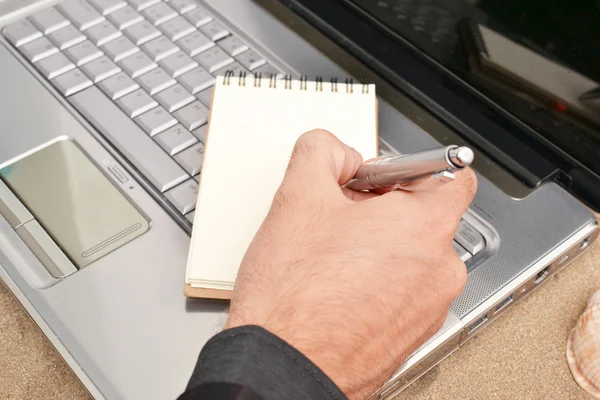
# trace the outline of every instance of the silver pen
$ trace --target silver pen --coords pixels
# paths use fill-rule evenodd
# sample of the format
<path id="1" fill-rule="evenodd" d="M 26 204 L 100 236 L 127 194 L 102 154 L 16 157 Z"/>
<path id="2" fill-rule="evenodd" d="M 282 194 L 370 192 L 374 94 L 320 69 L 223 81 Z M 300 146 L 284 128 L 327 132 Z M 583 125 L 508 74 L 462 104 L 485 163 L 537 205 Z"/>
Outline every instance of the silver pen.
<path id="1" fill-rule="evenodd" d="M 396 156 L 377 158 L 366 163 L 361 166 L 351 181 L 344 186 L 354 190 L 367 190 L 389 188 L 411 191 L 436 188 L 455 179 L 454 171 L 460 170 L 470 165 L 474 158 L 474 153 L 469 147 L 453 145 L 415 153 Z"/>

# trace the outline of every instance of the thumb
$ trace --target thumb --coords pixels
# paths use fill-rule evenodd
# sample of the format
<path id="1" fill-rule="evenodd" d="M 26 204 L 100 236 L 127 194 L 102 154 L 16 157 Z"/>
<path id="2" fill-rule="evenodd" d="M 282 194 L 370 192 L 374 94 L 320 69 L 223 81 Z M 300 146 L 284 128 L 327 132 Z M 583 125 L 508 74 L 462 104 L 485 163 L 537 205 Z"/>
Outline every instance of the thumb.
<path id="1" fill-rule="evenodd" d="M 299 137 L 293 150 L 284 181 L 295 186 L 303 186 L 308 190 L 314 190 L 316 184 L 321 191 L 331 189 L 341 193 L 340 186 L 346 184 L 355 174 L 362 163 L 362 156 L 354 149 L 341 142 L 335 135 L 325 130 L 317 129 L 305 133 Z"/>

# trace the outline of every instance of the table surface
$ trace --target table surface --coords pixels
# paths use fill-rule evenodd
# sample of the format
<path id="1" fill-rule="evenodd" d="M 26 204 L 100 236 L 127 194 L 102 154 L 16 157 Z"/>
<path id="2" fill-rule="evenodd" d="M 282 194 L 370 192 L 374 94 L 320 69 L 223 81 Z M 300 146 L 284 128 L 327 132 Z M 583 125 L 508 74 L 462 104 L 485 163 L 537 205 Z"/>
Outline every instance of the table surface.
<path id="1" fill-rule="evenodd" d="M 565 357 L 565 346 L 568 334 L 582 312 L 589 296 L 600 287 L 600 240 L 590 250 L 505 313 L 462 347 L 399 395 L 395 400 L 448 399 L 586 399 L 591 398 L 577 386 L 570 374 Z M 30 319 L 6 287 L 0 283 L 0 399 L 90 399 L 89 395 L 75 376 Z"/>

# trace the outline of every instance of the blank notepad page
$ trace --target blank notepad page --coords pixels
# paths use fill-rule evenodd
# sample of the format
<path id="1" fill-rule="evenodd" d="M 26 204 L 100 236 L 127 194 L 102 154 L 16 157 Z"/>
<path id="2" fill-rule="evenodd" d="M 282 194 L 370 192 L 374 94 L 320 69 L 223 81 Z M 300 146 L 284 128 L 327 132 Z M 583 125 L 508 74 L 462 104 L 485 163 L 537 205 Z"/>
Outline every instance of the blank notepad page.
<path id="1" fill-rule="evenodd" d="M 318 128 L 330 131 L 343 142 L 359 151 L 365 160 L 377 156 L 377 106 L 374 85 L 370 85 L 290 80 L 278 80 L 273 88 L 274 80 L 250 77 L 242 81 L 237 77 L 225 78 L 219 76 L 214 90 L 205 152 L 201 175 L 186 275 L 186 284 L 193 288 L 232 290 L 239 266 L 249 245 L 268 212 L 274 195 L 281 183 L 296 141 L 302 133 Z"/>

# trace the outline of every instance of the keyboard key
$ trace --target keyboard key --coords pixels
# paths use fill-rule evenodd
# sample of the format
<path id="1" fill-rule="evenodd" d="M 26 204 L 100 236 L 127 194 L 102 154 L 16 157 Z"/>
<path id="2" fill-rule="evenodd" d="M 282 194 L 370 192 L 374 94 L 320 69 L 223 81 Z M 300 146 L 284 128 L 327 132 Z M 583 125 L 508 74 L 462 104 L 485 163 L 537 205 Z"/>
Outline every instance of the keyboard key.
<path id="1" fill-rule="evenodd" d="M 133 25 L 125 29 L 124 32 L 137 46 L 141 45 L 161 35 L 161 32 L 155 27 L 147 21 L 143 21 L 143 22 Z"/>
<path id="2" fill-rule="evenodd" d="M 80 32 L 76 27 L 70 25 L 66 27 L 53 32 L 48 35 L 48 38 L 58 47 L 62 50 L 82 42 L 86 40 L 85 35 Z"/>
<path id="3" fill-rule="evenodd" d="M 122 69 L 126 72 L 133 78 L 135 78 L 152 70 L 153 69 L 158 67 L 158 64 L 152 60 L 146 54 L 142 52 L 137 53 L 124 59 L 118 62 Z"/>
<path id="4" fill-rule="evenodd" d="M 190 176 L 194 176 L 200 173 L 203 160 L 204 152 L 204 145 L 199 142 L 188 148 L 182 151 L 173 158 L 186 170 L 186 171 Z"/>
<path id="5" fill-rule="evenodd" d="M 91 87 L 69 98 L 72 105 L 99 130 L 102 135 L 118 149 L 159 191 L 163 192 L 190 178 L 183 169 L 172 159 L 145 133 L 96 87 Z"/>
<path id="6" fill-rule="evenodd" d="M 206 89 L 196 94 L 196 98 L 202 102 L 203 104 L 209 108 L 211 104 L 212 100 L 212 95 L 213 87 Z"/>
<path id="7" fill-rule="evenodd" d="M 193 26 L 198 27 L 202 26 L 212 21 L 212 17 L 203 9 L 197 6 L 197 8 L 187 13 L 185 17 Z"/>
<path id="8" fill-rule="evenodd" d="M 159 2 L 161 0 L 128 0 L 131 6 L 138 11 L 140 11 L 155 4 Z"/>
<path id="9" fill-rule="evenodd" d="M 204 144 L 206 144 L 207 129 L 208 125 L 204 125 L 199 128 L 191 132 Z"/>
<path id="10" fill-rule="evenodd" d="M 186 219 L 192 224 L 193 224 L 195 215 L 195 211 L 193 211 L 185 215 Z"/>
<path id="11" fill-rule="evenodd" d="M 155 61 L 159 61 L 164 58 L 179 51 L 179 48 L 170 40 L 166 36 L 161 36 L 141 46 L 141 49 L 147 54 Z"/>
<path id="12" fill-rule="evenodd" d="M 6 26 L 2 31 L 4 35 L 15 47 L 18 47 L 25 44 L 42 37 L 42 32 L 39 31 L 32 23 L 25 19 L 21 20 L 13 23 Z"/>
<path id="13" fill-rule="evenodd" d="M 103 56 L 103 53 L 92 43 L 88 40 L 80 43 L 65 50 L 64 54 L 68 57 L 78 66 L 84 65 L 86 63 Z"/>
<path id="14" fill-rule="evenodd" d="M 164 108 L 159 106 L 141 115 L 135 119 L 138 124 L 148 135 L 153 136 L 177 124 L 177 120 L 169 113 Z"/>
<path id="15" fill-rule="evenodd" d="M 197 6 L 195 0 L 171 0 L 170 2 L 169 0 L 169 5 L 180 14 L 182 15 L 187 13 L 192 10 L 194 10 Z"/>
<path id="16" fill-rule="evenodd" d="M 109 97 L 113 100 L 116 100 L 138 89 L 139 89 L 139 84 L 130 78 L 131 77 L 124 72 L 121 72 L 109 78 L 104 80 L 98 84 L 98 87 Z"/>
<path id="17" fill-rule="evenodd" d="M 172 156 L 198 142 L 197 139 L 188 131 L 180 125 L 176 125 L 155 136 L 154 139 L 168 154 Z"/>
<path id="18" fill-rule="evenodd" d="M 215 77 L 216 76 L 223 76 L 225 75 L 227 71 L 232 71 L 235 79 L 239 79 L 241 75 L 240 74 L 246 73 L 246 79 L 250 79 L 251 75 L 249 71 L 240 64 L 238 62 L 234 62 L 234 63 L 228 65 L 214 72 Z"/>
<path id="19" fill-rule="evenodd" d="M 261 56 L 252 50 L 247 51 L 242 53 L 236 56 L 236 60 L 246 68 L 250 70 L 253 70 L 267 63 Z"/>
<path id="20" fill-rule="evenodd" d="M 114 61 L 117 62 L 140 51 L 139 48 L 132 43 L 128 38 L 123 36 L 107 43 L 101 47 L 108 57 Z"/>
<path id="21" fill-rule="evenodd" d="M 197 175 L 193 177 L 194 180 L 199 183 L 200 179 L 200 175 Z"/>
<path id="22" fill-rule="evenodd" d="M 219 47 L 215 47 L 201 53 L 193 58 L 204 68 L 209 72 L 213 72 L 222 68 L 234 62 L 234 59 L 226 53 Z"/>
<path id="23" fill-rule="evenodd" d="M 197 201 L 198 193 L 198 184 L 194 180 L 190 179 L 185 182 L 173 188 L 165 193 L 166 198 L 170 201 L 181 214 L 186 214 L 189 212 L 194 210 Z"/>
<path id="24" fill-rule="evenodd" d="M 97 83 L 114 75 L 120 72 L 122 70 L 107 57 L 103 56 L 81 66 L 81 70 L 95 83 Z"/>
<path id="25" fill-rule="evenodd" d="M 173 112 L 190 103 L 195 100 L 194 96 L 190 93 L 180 84 L 176 84 L 162 91 L 155 96 L 155 99 L 164 107 L 170 112 Z"/>
<path id="26" fill-rule="evenodd" d="M 472 258 L 472 255 L 468 252 L 461 246 L 455 241 L 453 241 L 453 246 L 454 250 L 463 262 L 465 262 Z"/>
<path id="27" fill-rule="evenodd" d="M 91 41 L 98 46 L 100 46 L 110 41 L 122 36 L 122 32 L 116 29 L 112 23 L 108 21 L 105 21 L 87 30 L 86 34 Z"/>
<path id="28" fill-rule="evenodd" d="M 166 36 L 173 41 L 178 40 L 192 33 L 196 32 L 196 30 L 190 23 L 186 21 L 183 17 L 180 16 L 161 25 L 159 28 L 163 33 Z"/>
<path id="29" fill-rule="evenodd" d="M 75 68 L 75 64 L 70 60 L 62 53 L 58 53 L 46 58 L 45 58 L 37 63 L 35 65 L 42 74 L 48 79 L 52 79 L 66 72 Z"/>
<path id="30" fill-rule="evenodd" d="M 273 66 L 268 64 L 264 64 L 264 65 L 254 70 L 253 73 L 257 75 L 260 74 L 262 78 L 269 78 L 274 75 L 279 79 L 283 79 L 284 78 L 284 74 L 283 74 L 274 67 Z"/>
<path id="31" fill-rule="evenodd" d="M 66 97 L 70 96 L 93 85 L 93 82 L 84 74 L 78 69 L 74 69 L 59 76 L 51 80 L 51 82 L 62 95 Z"/>
<path id="32" fill-rule="evenodd" d="M 212 21 L 199 27 L 199 30 L 204 34 L 210 39 L 214 41 L 217 41 L 229 35 L 229 33 L 220 23 L 216 21 Z"/>
<path id="33" fill-rule="evenodd" d="M 176 80 L 173 78 L 160 67 L 151 71 L 141 76 L 136 79 L 139 84 L 149 93 L 153 95 L 175 84 Z"/>
<path id="34" fill-rule="evenodd" d="M 235 56 L 245 51 L 249 50 L 249 47 L 240 39 L 236 36 L 231 35 L 223 39 L 218 42 L 218 45 L 227 52 L 230 56 Z"/>
<path id="35" fill-rule="evenodd" d="M 204 124 L 206 124 L 208 119 L 209 109 L 202 104 L 198 101 L 194 101 L 194 102 L 180 109 L 173 114 L 174 117 L 178 119 L 185 128 L 191 131 L 199 127 Z"/>
<path id="36" fill-rule="evenodd" d="M 483 249 L 485 245 L 485 241 L 482 235 L 471 226 L 470 224 L 463 220 L 459 224 L 458 230 L 455 239 L 458 243 L 470 253 L 474 255 Z"/>
<path id="37" fill-rule="evenodd" d="M 95 25 L 104 21 L 105 17 L 101 15 L 89 4 L 84 0 L 68 0 L 58 3 L 57 7 L 63 15 L 69 19 L 77 28 L 83 31 Z"/>
<path id="38" fill-rule="evenodd" d="M 195 32 L 179 40 L 177 43 L 185 53 L 192 57 L 215 46 L 215 43 L 199 32 Z"/>
<path id="39" fill-rule="evenodd" d="M 132 118 L 134 118 L 150 110 L 159 104 L 142 89 L 139 89 L 123 97 L 116 101 L 116 103 L 126 114 Z"/>
<path id="40" fill-rule="evenodd" d="M 213 86 L 216 80 L 215 77 L 202 68 L 198 67 L 180 76 L 178 80 L 185 88 L 193 94 L 195 94 L 207 88 Z"/>
<path id="41" fill-rule="evenodd" d="M 42 37 L 31 42 L 25 44 L 20 47 L 20 50 L 25 57 L 31 62 L 34 63 L 38 61 L 54 54 L 59 51 L 57 47 L 53 44 L 45 37 Z"/>
<path id="42" fill-rule="evenodd" d="M 142 13 L 150 22 L 156 26 L 160 25 L 174 18 L 178 15 L 169 5 L 163 2 L 157 4 L 152 6 L 145 9 Z"/>
<path id="43" fill-rule="evenodd" d="M 182 52 L 178 52 L 165 58 L 160 61 L 159 62 L 166 72 L 170 74 L 171 76 L 176 77 L 185 73 L 193 69 L 194 68 L 198 67 L 198 63 L 193 59 L 184 53 Z"/>
<path id="44" fill-rule="evenodd" d="M 52 32 L 65 27 L 69 25 L 70 21 L 66 18 L 56 9 L 56 8 L 52 7 L 38 12 L 29 17 L 36 27 L 45 34 L 48 34 Z"/>
<path id="45" fill-rule="evenodd" d="M 123 30 L 133 25 L 143 21 L 143 17 L 137 12 L 132 8 L 128 6 L 117 10 L 108 15 L 107 17 L 118 29 Z"/>
<path id="46" fill-rule="evenodd" d="M 107 15 L 128 5 L 124 0 L 88 0 L 91 5 L 102 15 Z"/>

